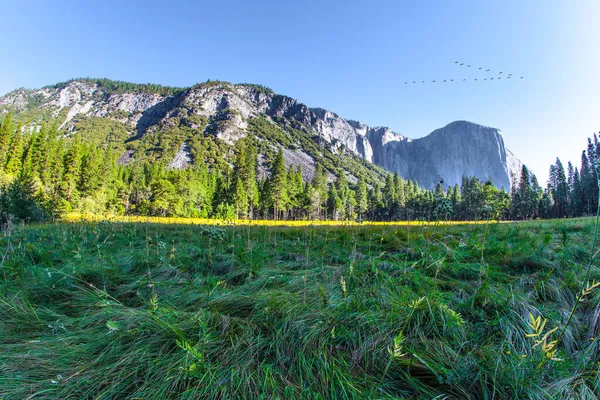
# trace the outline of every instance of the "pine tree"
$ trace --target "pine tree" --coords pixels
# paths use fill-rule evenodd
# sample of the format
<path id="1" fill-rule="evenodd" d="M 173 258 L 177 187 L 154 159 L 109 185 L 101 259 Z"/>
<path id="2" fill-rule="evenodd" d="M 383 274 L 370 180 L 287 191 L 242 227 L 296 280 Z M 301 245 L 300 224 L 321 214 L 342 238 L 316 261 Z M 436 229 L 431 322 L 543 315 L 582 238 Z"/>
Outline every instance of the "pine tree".
<path id="1" fill-rule="evenodd" d="M 571 216 L 575 217 L 583 215 L 582 196 L 582 189 L 581 180 L 579 172 L 577 168 L 575 168 L 573 176 L 573 180 L 572 187 L 570 203 L 572 208 Z"/>
<path id="2" fill-rule="evenodd" d="M 339 218 L 340 211 L 343 207 L 343 203 L 338 195 L 336 187 L 334 184 L 331 184 L 328 191 L 327 200 L 327 210 L 329 215 L 332 220 L 338 220 Z"/>
<path id="3" fill-rule="evenodd" d="M 41 222 L 51 217 L 49 211 L 38 195 L 35 181 L 30 174 L 20 173 L 15 180 L 10 183 L 6 189 L 0 192 L 0 225 L 4 224 L 10 217 L 20 221 Z"/>
<path id="4" fill-rule="evenodd" d="M 273 208 L 273 218 L 276 220 L 285 212 L 289 201 L 287 191 L 287 172 L 285 166 L 284 158 L 282 149 L 280 148 L 278 153 L 274 161 L 268 183 L 268 195 Z"/>
<path id="5" fill-rule="evenodd" d="M 600 167 L 599 162 L 598 153 L 596 152 L 596 148 L 590 138 L 588 138 L 587 156 L 589 163 L 589 173 L 588 182 L 586 182 L 586 188 L 588 191 L 588 195 L 591 209 L 590 214 L 595 212 L 597 208 L 598 200 L 598 168 Z"/>
<path id="6" fill-rule="evenodd" d="M 568 189 L 567 180 L 564 168 L 560 160 L 557 157 L 554 167 L 552 177 L 553 189 L 553 195 L 555 206 L 555 217 L 559 218 L 563 218 L 567 215 L 568 205 Z"/>
<path id="7" fill-rule="evenodd" d="M 244 185 L 244 190 L 246 193 L 249 211 L 248 212 L 248 216 L 252 217 L 254 210 L 258 205 L 259 201 L 259 192 L 257 184 L 257 161 L 258 153 L 254 142 L 249 138 L 245 138 L 237 141 L 235 147 L 236 159 L 234 163 L 234 174 L 233 178 L 235 183 L 239 178 Z"/>
<path id="8" fill-rule="evenodd" d="M 316 216 L 317 219 L 322 218 L 322 213 L 327 207 L 327 194 L 328 190 L 327 183 L 327 176 L 325 171 L 321 163 L 317 162 L 316 165 L 312 182 L 313 194 L 313 204 Z"/>
<path id="9" fill-rule="evenodd" d="M 569 160 L 567 170 L 567 201 L 568 205 L 567 210 L 567 215 L 571 217 L 576 215 L 576 200 L 574 195 L 575 189 L 576 184 L 575 183 L 576 178 L 575 175 L 575 169 Z"/>
<path id="10" fill-rule="evenodd" d="M 54 197 L 59 195 L 60 191 L 60 185 L 63 175 L 63 169 L 64 171 L 63 163 L 65 151 L 64 142 L 55 140 L 50 142 L 49 149 L 44 158 L 44 165 L 46 165 L 45 169 L 42 171 L 41 178 L 42 183 L 47 191 Z"/>
<path id="11" fill-rule="evenodd" d="M 369 192 L 369 219 L 374 220 L 380 220 L 382 216 L 381 211 L 384 206 L 382 192 L 379 183 L 375 182 Z"/>
<path id="12" fill-rule="evenodd" d="M 540 213 L 541 202 L 543 195 L 543 190 L 539 184 L 537 178 L 535 174 L 531 173 L 531 200 L 530 200 L 532 211 L 532 218 L 540 218 Z"/>
<path id="13" fill-rule="evenodd" d="M 10 111 L 5 117 L 0 126 L 0 167 L 4 167 L 6 160 L 9 144 L 14 134 L 15 130 L 14 125 L 12 121 L 12 114 Z"/>
<path id="14" fill-rule="evenodd" d="M 526 166 L 522 165 L 521 176 L 518 185 L 513 193 L 512 212 L 513 218 L 526 219 L 534 217 L 537 213 L 538 199 L 536 191 L 532 186 L 532 176 Z"/>
<path id="15" fill-rule="evenodd" d="M 387 175 L 384 188 L 383 189 L 383 201 L 387 218 L 391 220 L 395 216 L 397 197 L 397 193 L 396 188 L 394 182 L 394 177 L 391 175 Z"/>
<path id="16" fill-rule="evenodd" d="M 461 205 L 461 214 L 464 219 L 471 220 L 475 220 L 480 217 L 484 203 L 483 187 L 480 181 L 475 177 L 468 177 L 463 175 L 461 185 L 461 196 L 462 200 Z"/>
<path id="17" fill-rule="evenodd" d="M 441 183 L 437 183 L 435 189 L 435 195 L 440 198 L 445 198 L 445 193 L 444 191 Z"/>
<path id="18" fill-rule="evenodd" d="M 461 204 L 461 193 L 458 184 L 456 184 L 451 188 L 449 188 L 450 193 L 449 196 L 451 204 L 454 219 L 455 218 L 459 218 L 460 216 L 458 211 L 459 211 Z"/>
<path id="19" fill-rule="evenodd" d="M 346 178 L 344 171 L 338 171 L 338 177 L 335 183 L 337 195 L 342 205 L 336 210 L 343 216 L 344 219 L 351 219 L 352 217 L 354 200 Z"/>
<path id="20" fill-rule="evenodd" d="M 368 203 L 368 197 L 367 186 L 363 177 L 361 175 L 357 183 L 356 194 L 356 199 L 358 216 L 362 220 L 364 216 L 368 209 L 369 204 Z"/>
<path id="21" fill-rule="evenodd" d="M 594 172 L 589 162 L 587 155 L 584 150 L 582 153 L 581 159 L 580 180 L 582 189 L 581 192 L 581 197 L 580 201 L 583 212 L 582 214 L 591 215 L 593 208 L 593 200 L 594 178 Z"/>
<path id="22" fill-rule="evenodd" d="M 235 188 L 234 202 L 236 213 L 236 218 L 240 219 L 247 218 L 248 214 L 249 201 L 244 183 L 242 182 L 241 178 L 237 178 Z"/>
<path id="23" fill-rule="evenodd" d="M 553 218 L 554 214 L 555 205 L 554 204 L 554 200 L 552 195 L 552 191 L 548 189 L 544 190 L 540 206 L 540 214 L 542 218 Z"/>
<path id="24" fill-rule="evenodd" d="M 301 199 L 301 218 L 309 218 L 313 209 L 313 199 L 314 191 L 310 182 L 305 182 L 303 191 Z"/>
<path id="25" fill-rule="evenodd" d="M 175 199 L 177 194 L 173 185 L 168 179 L 160 179 L 153 182 L 151 186 L 152 191 L 151 206 L 152 214 L 158 216 L 170 216 L 173 212 Z"/>
<path id="26" fill-rule="evenodd" d="M 61 182 L 60 187 L 62 198 L 66 200 L 70 203 L 72 203 L 78 199 L 78 195 L 77 186 L 79 182 L 81 159 L 81 140 L 78 135 L 71 144 L 64 157 L 64 171 Z"/>
<path id="27" fill-rule="evenodd" d="M 301 199 L 304 189 L 304 182 L 302 176 L 302 172 L 299 165 L 296 169 L 291 165 L 287 174 L 287 189 L 289 202 L 288 207 L 291 212 L 291 218 L 294 219 L 298 216 L 296 215 L 301 207 Z"/>
<path id="28" fill-rule="evenodd" d="M 233 201 L 231 193 L 230 172 L 225 169 L 216 175 L 215 185 L 215 189 L 212 201 L 212 208 L 213 212 L 217 212 L 220 205 L 225 204 L 232 205 Z M 235 207 L 234 209 L 234 215 L 235 213 Z"/>
<path id="29" fill-rule="evenodd" d="M 405 183 L 403 179 L 398 178 L 398 180 L 394 182 L 394 184 L 396 191 L 396 197 L 397 205 L 400 209 L 401 208 L 405 207 L 406 201 L 406 192 Z M 396 173 L 395 178 L 397 175 Z"/>
<path id="30" fill-rule="evenodd" d="M 100 188 L 102 180 L 109 177 L 105 174 L 101 174 L 101 163 L 102 161 L 99 149 L 89 149 L 82 157 L 79 176 L 78 189 L 82 197 L 94 196 L 92 195 Z"/>
<path id="31" fill-rule="evenodd" d="M 42 124 L 40 131 L 36 133 L 35 131 L 31 134 L 24 148 L 23 162 L 22 166 L 23 170 L 30 174 L 38 176 L 37 164 L 34 160 L 34 153 L 37 158 L 38 152 L 38 148 L 45 139 L 41 136 L 44 135 L 45 137 L 45 124 Z"/>
<path id="32" fill-rule="evenodd" d="M 4 169 L 6 173 L 14 176 L 18 174 L 21 170 L 22 166 L 23 148 L 23 140 L 20 125 L 14 133 L 9 146 L 6 163 Z"/>

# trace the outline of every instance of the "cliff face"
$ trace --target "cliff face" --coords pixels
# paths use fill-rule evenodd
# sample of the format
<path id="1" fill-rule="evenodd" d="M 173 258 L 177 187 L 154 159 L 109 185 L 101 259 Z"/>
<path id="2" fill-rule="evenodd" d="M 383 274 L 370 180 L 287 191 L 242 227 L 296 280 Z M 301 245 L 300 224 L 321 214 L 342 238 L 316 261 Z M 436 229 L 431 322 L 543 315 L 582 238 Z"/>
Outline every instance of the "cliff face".
<path id="1" fill-rule="evenodd" d="M 199 118 L 209 123 L 203 128 L 229 144 L 248 134 L 248 122 L 253 118 L 264 117 L 279 125 L 287 121 L 312 135 L 314 141 L 336 153 L 352 154 L 389 171 L 399 173 L 402 177 L 416 180 L 422 187 L 433 188 L 440 180 L 446 185 L 460 184 L 462 175 L 475 176 L 483 180 L 491 178 L 496 186 L 509 190 L 512 174 L 518 174 L 522 164 L 505 146 L 501 133 L 498 129 L 486 127 L 465 121 L 453 122 L 423 138 L 411 140 L 384 127 L 370 127 L 360 122 L 345 119 L 330 111 L 319 108 L 310 108 L 290 97 L 279 95 L 265 88 L 254 85 L 234 85 L 222 82 L 210 82 L 167 94 L 145 90 L 131 90 L 120 94 L 92 81 L 76 80 L 64 84 L 37 90 L 16 90 L 0 98 L 0 111 L 11 109 L 17 112 L 37 110 L 38 114 L 61 119 L 61 128 L 69 132 L 76 130 L 75 120 L 81 116 L 111 119 L 123 123 L 133 141 L 149 133 L 155 133 L 176 122 L 194 128 L 200 128 Z M 171 165 L 174 168 L 186 167 L 191 162 L 184 145 L 182 145 Z M 293 157 L 294 152 L 286 151 L 286 157 L 305 164 L 302 169 L 311 170 L 313 157 Z M 124 159 L 132 159 L 135 155 L 129 152 Z M 353 171 L 346 171 L 352 180 Z"/>
<path id="2" fill-rule="evenodd" d="M 505 147 L 501 132 L 497 129 L 483 126 L 464 121 L 456 121 L 443 128 L 436 130 L 426 137 L 411 141 L 403 141 L 391 142 L 384 148 L 382 166 L 391 171 L 396 171 L 402 176 L 416 180 L 425 187 L 432 187 L 442 180 L 446 185 L 460 184 L 463 174 L 469 176 L 475 176 L 481 180 L 491 179 L 497 187 L 503 187 L 508 190 L 511 184 L 511 173 L 518 175 L 521 165 L 520 161 L 509 151 Z"/>

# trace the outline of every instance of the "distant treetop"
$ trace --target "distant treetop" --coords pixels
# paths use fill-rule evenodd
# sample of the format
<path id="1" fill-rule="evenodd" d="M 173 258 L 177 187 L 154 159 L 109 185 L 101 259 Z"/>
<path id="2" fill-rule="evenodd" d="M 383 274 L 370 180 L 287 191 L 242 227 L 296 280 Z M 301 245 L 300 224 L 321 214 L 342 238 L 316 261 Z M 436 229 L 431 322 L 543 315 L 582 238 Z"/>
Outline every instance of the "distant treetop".
<path id="1" fill-rule="evenodd" d="M 112 93 L 119 93 L 119 94 L 136 91 L 142 91 L 159 94 L 160 95 L 174 95 L 180 93 L 187 88 L 166 86 L 148 83 L 144 84 L 133 83 L 122 81 L 117 81 L 104 78 L 87 78 L 78 78 L 48 86 L 46 87 L 53 88 L 62 89 L 72 82 L 83 82 L 97 85 Z"/>
<path id="2" fill-rule="evenodd" d="M 189 88 L 187 87 L 177 87 L 165 86 L 157 84 L 147 83 L 143 84 L 114 80 L 103 78 L 93 78 L 87 77 L 83 78 L 76 78 L 43 87 L 47 88 L 62 89 L 72 82 L 81 82 L 98 85 L 111 93 L 123 94 L 123 93 L 140 91 L 169 96 L 175 95 Z M 248 83 L 238 83 L 233 85 L 236 87 L 250 87 L 261 93 L 270 94 L 276 94 L 272 89 L 264 85 Z M 225 81 L 213 80 L 208 80 L 194 86 L 207 85 L 221 85 L 225 86 L 232 84 Z M 21 88 L 20 90 L 24 90 L 29 93 L 34 90 Z"/>
<path id="3" fill-rule="evenodd" d="M 244 86 L 254 88 L 256 91 L 267 94 L 274 94 L 275 92 L 270 88 L 259 84 L 243 83 L 239 83 L 234 85 L 235 86 Z"/>

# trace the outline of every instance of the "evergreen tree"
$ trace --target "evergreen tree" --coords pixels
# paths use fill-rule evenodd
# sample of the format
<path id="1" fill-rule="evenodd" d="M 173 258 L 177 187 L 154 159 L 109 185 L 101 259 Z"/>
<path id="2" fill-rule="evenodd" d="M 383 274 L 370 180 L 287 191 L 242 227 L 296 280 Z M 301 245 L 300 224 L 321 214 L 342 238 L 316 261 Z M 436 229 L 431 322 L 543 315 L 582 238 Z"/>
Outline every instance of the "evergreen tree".
<path id="1" fill-rule="evenodd" d="M 47 165 L 42 161 L 48 158 L 47 149 L 49 145 L 48 142 L 54 142 L 55 138 L 48 135 L 46 129 L 47 129 L 46 124 L 42 124 L 42 125 L 37 133 L 35 132 L 31 135 L 26 147 L 26 150 L 24 155 L 23 168 L 27 173 L 30 173 L 37 177 L 41 177 L 44 170 Z"/>
<path id="2" fill-rule="evenodd" d="M 513 193 L 512 212 L 513 218 L 518 219 L 526 219 L 534 217 L 537 211 L 538 199 L 536 191 L 532 186 L 532 180 L 530 172 L 524 164 L 521 171 L 521 176 L 518 185 Z"/>
<path id="3" fill-rule="evenodd" d="M 35 182 L 32 176 L 28 174 L 21 174 L 6 187 L 0 190 L 0 225 L 4 224 L 9 220 L 15 219 L 19 221 L 32 222 L 41 222 L 48 219 L 51 214 L 49 209 L 41 200 L 40 196 L 38 196 Z"/>
<path id="4" fill-rule="evenodd" d="M 280 216 L 284 216 L 288 203 L 287 182 L 287 172 L 285 166 L 283 152 L 281 148 L 280 148 L 272 166 L 271 175 L 269 178 L 267 186 L 268 196 L 273 209 L 273 218 L 277 220 Z"/>
<path id="5" fill-rule="evenodd" d="M 338 177 L 335 183 L 337 195 L 341 205 L 336 209 L 344 219 L 352 219 L 353 209 L 355 203 L 353 194 L 349 187 L 347 180 L 343 171 L 338 171 Z"/>
<path id="6" fill-rule="evenodd" d="M 304 190 L 304 182 L 302 176 L 302 172 L 299 165 L 296 169 L 291 165 L 287 174 L 287 182 L 288 204 L 288 208 L 291 212 L 291 219 L 295 219 L 300 211 L 302 201 L 302 197 Z"/>
<path id="7" fill-rule="evenodd" d="M 471 177 L 463 176 L 461 184 L 461 196 L 462 200 L 461 205 L 461 215 L 463 219 L 470 220 L 476 220 L 480 218 L 484 202 L 483 187 L 480 181 L 475 177 Z"/>
<path id="8" fill-rule="evenodd" d="M 552 190 L 546 189 L 543 193 L 540 206 L 540 214 L 542 218 L 553 218 L 555 210 L 554 199 L 553 200 Z"/>
<path id="9" fill-rule="evenodd" d="M 445 193 L 441 183 L 437 183 L 435 189 L 435 195 L 440 198 L 446 198 Z"/>
<path id="10" fill-rule="evenodd" d="M 460 214 L 459 216 L 458 212 L 462 201 L 461 194 L 458 184 L 455 184 L 452 188 L 448 188 L 450 192 L 448 197 L 450 198 L 451 205 L 452 211 L 454 218 L 460 218 Z"/>
<path id="11" fill-rule="evenodd" d="M 312 198 L 314 213 L 317 219 L 321 218 L 323 210 L 327 210 L 327 190 L 328 192 L 327 183 L 327 176 L 325 172 L 321 163 L 317 162 L 316 165 L 312 182 L 313 193 Z"/>
<path id="12" fill-rule="evenodd" d="M 543 195 L 543 190 L 539 184 L 537 178 L 535 174 L 531 173 L 531 198 L 532 218 L 540 218 L 540 212 L 541 202 Z"/>
<path id="13" fill-rule="evenodd" d="M 575 192 L 576 180 L 578 180 L 578 175 L 576 178 L 576 170 L 573 165 L 569 160 L 567 170 L 567 216 L 575 216 L 577 211 L 577 202 L 575 196 Z"/>
<path id="14" fill-rule="evenodd" d="M 5 172 L 10 175 L 17 175 L 20 171 L 22 167 L 23 147 L 23 140 L 20 125 L 14 133 L 9 146 L 7 156 L 6 163 L 4 167 Z"/>
<path id="15" fill-rule="evenodd" d="M 99 149 L 95 148 L 96 149 L 90 149 L 84 154 L 82 158 L 79 176 L 78 189 L 82 197 L 93 196 L 100 187 L 103 179 L 109 178 L 105 174 L 101 175 L 101 165 L 102 159 Z"/>
<path id="16" fill-rule="evenodd" d="M 314 191 L 310 182 L 306 182 L 304 185 L 304 189 L 302 195 L 300 204 L 301 210 L 301 218 L 310 218 L 313 209 L 313 205 Z"/>
<path id="17" fill-rule="evenodd" d="M 72 204 L 72 203 L 78 199 L 78 195 L 77 186 L 79 182 L 81 159 L 81 140 L 78 136 L 71 144 L 64 157 L 63 163 L 64 165 L 64 171 L 60 185 L 60 191 L 62 198 Z"/>
<path id="18" fill-rule="evenodd" d="M 582 152 L 581 161 L 580 177 L 581 187 L 581 197 L 580 201 L 583 213 L 590 216 L 593 211 L 593 201 L 594 193 L 593 195 L 594 183 L 594 172 L 593 168 L 590 164 L 587 155 L 585 151 Z"/>
<path id="19" fill-rule="evenodd" d="M 368 199 L 369 207 L 369 219 L 374 220 L 381 220 L 382 218 L 381 211 L 384 206 L 382 193 L 380 185 L 376 181 L 369 192 L 369 201 Z"/>
<path id="20" fill-rule="evenodd" d="M 153 182 L 151 186 L 152 193 L 151 202 L 151 214 L 158 216 L 167 216 L 172 215 L 177 194 L 173 185 L 168 179 L 160 179 Z"/>
<path id="21" fill-rule="evenodd" d="M 250 138 L 245 138 L 237 141 L 235 147 L 236 159 L 234 163 L 234 174 L 233 178 L 236 183 L 239 178 L 244 185 L 244 190 L 246 194 L 249 211 L 247 213 L 249 217 L 253 217 L 254 209 L 258 206 L 259 200 L 259 192 L 257 184 L 257 158 L 258 156 L 255 144 Z"/>
<path id="22" fill-rule="evenodd" d="M 397 191 L 394 183 L 394 179 L 392 175 L 387 175 L 384 188 L 383 189 L 383 203 L 385 208 L 386 218 L 390 219 L 394 218 L 396 209 L 397 195 Z"/>
<path id="23" fill-rule="evenodd" d="M 227 204 L 232 206 L 234 216 L 235 218 L 235 208 L 232 203 L 233 203 L 230 187 L 231 187 L 228 171 L 225 170 L 218 173 L 215 179 L 215 188 L 213 197 L 212 202 L 212 208 L 214 212 L 218 213 L 219 206 L 222 204 Z"/>
<path id="24" fill-rule="evenodd" d="M 568 190 L 567 179 L 564 168 L 560 160 L 557 157 L 555 164 L 551 170 L 550 181 L 555 208 L 554 214 L 556 218 L 561 218 L 567 216 L 568 204 Z"/>
<path id="25" fill-rule="evenodd" d="M 237 178 L 235 188 L 234 202 L 236 213 L 236 218 L 239 219 L 247 218 L 248 214 L 249 201 L 244 183 L 242 182 L 241 178 Z"/>
<path id="26" fill-rule="evenodd" d="M 396 199 L 397 207 L 401 208 L 405 207 L 406 201 L 406 192 L 405 183 L 403 179 L 399 178 L 397 172 L 394 176 L 395 179 L 394 184 L 396 191 Z M 398 177 L 397 179 L 395 178 Z"/>
<path id="27" fill-rule="evenodd" d="M 596 212 L 598 201 L 598 160 L 599 160 L 597 151 L 596 153 L 596 148 L 590 138 L 588 138 L 587 156 L 589 164 L 589 175 L 586 183 L 585 183 L 588 194 L 590 209 L 589 215 Z"/>
<path id="28" fill-rule="evenodd" d="M 340 211 L 343 207 L 343 203 L 338 195 L 336 187 L 334 184 L 330 185 L 327 197 L 327 210 L 329 215 L 332 220 L 338 220 L 339 218 Z"/>
<path id="29" fill-rule="evenodd" d="M 15 132 L 15 128 L 12 119 L 12 114 L 10 111 L 4 118 L 0 127 L 0 167 L 5 167 L 6 160 L 9 144 Z"/>
<path id="30" fill-rule="evenodd" d="M 356 196 L 357 210 L 359 218 L 362 220 L 369 207 L 368 198 L 367 186 L 363 177 L 361 175 L 357 183 Z"/>

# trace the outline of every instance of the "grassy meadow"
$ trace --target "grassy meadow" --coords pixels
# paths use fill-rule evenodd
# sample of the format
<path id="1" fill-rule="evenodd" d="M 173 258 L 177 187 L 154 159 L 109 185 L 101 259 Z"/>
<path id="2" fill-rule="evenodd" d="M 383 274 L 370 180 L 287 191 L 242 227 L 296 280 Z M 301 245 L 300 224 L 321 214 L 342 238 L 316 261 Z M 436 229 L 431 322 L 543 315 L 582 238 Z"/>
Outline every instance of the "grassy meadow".
<path id="1" fill-rule="evenodd" d="M 82 221 L 12 227 L 0 235 L 0 399 L 535 399 L 595 399 L 600 397 L 600 289 L 594 282 L 600 278 L 596 253 L 594 219 L 565 220 L 478 224 L 417 224 L 268 226 L 264 225 L 213 226 L 185 224 L 174 221 Z"/>

